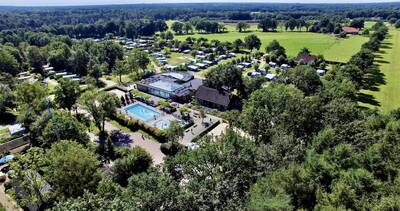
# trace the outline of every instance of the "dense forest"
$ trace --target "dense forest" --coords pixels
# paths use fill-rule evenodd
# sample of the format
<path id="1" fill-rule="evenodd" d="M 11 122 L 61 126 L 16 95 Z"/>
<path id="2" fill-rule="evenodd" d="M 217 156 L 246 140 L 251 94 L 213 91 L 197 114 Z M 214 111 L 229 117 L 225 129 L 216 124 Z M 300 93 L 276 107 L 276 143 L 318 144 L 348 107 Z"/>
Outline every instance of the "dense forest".
<path id="1" fill-rule="evenodd" d="M 358 102 L 363 95 L 362 90 L 375 87 L 381 78 L 375 54 L 382 49 L 389 32 L 389 24 L 400 25 L 400 3 L 327 5 L 309 4 L 183 4 L 65 7 L 40 7 L 36 8 L 0 7 L 0 123 L 9 122 L 21 123 L 25 128 L 32 147 L 11 161 L 12 178 L 4 184 L 8 193 L 23 209 L 78 210 L 400 210 L 400 108 L 387 113 L 361 106 Z M 238 98 L 239 105 L 233 109 L 212 112 L 229 125 L 224 135 L 215 139 L 207 135 L 197 139 L 198 149 L 190 150 L 179 144 L 177 139 L 182 138 L 184 129 L 173 124 L 163 132 L 123 118 L 116 110 L 132 98 L 126 95 L 119 98 L 107 91 L 103 81 L 114 76 L 119 84 L 123 75 L 129 75 L 130 82 L 135 83 L 157 71 L 147 69 L 156 62 L 149 54 L 157 49 L 205 51 L 212 58 L 230 53 L 245 55 L 216 66 L 204 74 L 203 84 L 214 89 L 231 93 Z M 331 64 L 323 77 L 317 74 L 316 69 L 326 68 L 328 64 L 322 56 L 316 56 L 315 61 L 308 63 L 289 58 L 284 47 L 275 39 L 262 50 L 260 40 L 254 33 L 230 43 L 190 37 L 183 41 L 174 40 L 174 35 L 191 34 L 194 29 L 199 33 L 223 33 L 226 29 L 221 21 L 236 22 L 238 31 L 245 31 L 247 22 L 257 23 L 261 33 L 273 33 L 281 22 L 287 30 L 306 28 L 310 32 L 340 34 L 342 24 L 364 29 L 365 20 L 376 21 L 364 36 L 368 39 L 348 62 Z M 124 129 L 140 133 L 162 143 L 162 150 L 166 156 L 162 165 L 154 165 L 150 153 L 140 147 L 124 148 L 112 144 L 123 135 L 106 131 L 106 124 L 110 122 L 124 124 Z M 290 65 L 289 70 L 281 70 L 276 80 L 267 82 L 265 78 L 246 78 L 237 65 L 250 60 Z M 132 40 L 145 37 L 155 41 L 150 47 L 127 49 L 115 40 L 116 36 Z M 49 76 L 48 67 L 57 73 L 65 71 L 81 77 L 83 81 L 60 80 L 55 87 L 50 87 L 45 80 L 56 80 L 55 76 Z M 35 75 L 36 82 L 20 82 L 20 74 L 26 72 Z M 90 136 L 96 131 L 100 141 L 92 142 Z M 305 47 L 298 54 L 311 55 L 310 51 Z M 204 115 L 204 110 L 193 105 L 192 109 Z M 171 19 L 178 20 L 169 28 L 166 21 Z"/>

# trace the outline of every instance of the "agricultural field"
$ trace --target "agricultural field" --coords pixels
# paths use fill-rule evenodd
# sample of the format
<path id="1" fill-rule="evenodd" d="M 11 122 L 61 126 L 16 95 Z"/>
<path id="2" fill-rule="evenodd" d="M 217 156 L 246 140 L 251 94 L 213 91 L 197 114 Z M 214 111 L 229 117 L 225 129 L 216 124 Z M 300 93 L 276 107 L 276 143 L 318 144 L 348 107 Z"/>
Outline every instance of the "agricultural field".
<path id="1" fill-rule="evenodd" d="M 350 58 L 353 55 L 360 50 L 361 46 L 364 42 L 368 41 L 368 37 L 361 36 L 349 36 L 348 38 L 342 39 L 338 38 L 333 35 L 307 32 L 303 31 L 289 31 L 287 32 L 278 27 L 278 32 L 262 32 L 257 30 L 256 25 L 251 25 L 247 32 L 241 33 L 237 32 L 234 25 L 228 24 L 226 33 L 214 34 L 198 34 L 198 33 L 191 35 L 176 35 L 175 38 L 179 40 L 184 40 L 188 37 L 193 37 L 197 38 L 202 37 L 206 38 L 210 40 L 215 39 L 222 41 L 227 41 L 231 42 L 239 38 L 243 39 L 250 34 L 254 34 L 258 36 L 262 42 L 261 50 L 264 50 L 268 43 L 275 39 L 279 41 L 286 49 L 289 56 L 296 56 L 301 49 L 305 47 L 309 48 L 313 54 L 319 55 L 320 54 L 330 61 L 347 62 Z M 168 25 L 173 24 L 169 20 Z"/>
<path id="2" fill-rule="evenodd" d="M 400 32 L 392 27 L 390 27 L 388 38 L 384 42 L 380 52 L 376 55 L 376 62 L 380 67 L 380 71 L 382 75 L 376 76 L 383 79 L 383 83 L 373 89 L 368 90 L 364 90 L 365 97 L 369 98 L 369 101 L 360 104 L 371 108 L 375 107 L 383 112 L 388 112 L 392 110 L 400 107 L 400 61 L 398 57 L 400 54 Z"/>

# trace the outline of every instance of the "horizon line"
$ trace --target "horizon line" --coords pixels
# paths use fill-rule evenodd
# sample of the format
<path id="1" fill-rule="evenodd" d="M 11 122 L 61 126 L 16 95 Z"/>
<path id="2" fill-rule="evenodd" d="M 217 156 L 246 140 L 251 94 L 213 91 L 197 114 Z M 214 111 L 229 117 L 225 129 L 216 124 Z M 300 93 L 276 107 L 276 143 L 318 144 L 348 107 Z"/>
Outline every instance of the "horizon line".
<path id="1" fill-rule="evenodd" d="M 336 4 L 341 5 L 360 5 L 377 4 L 381 4 L 400 3 L 400 0 L 392 1 L 391 0 L 385 1 L 358 2 L 354 3 L 355 2 L 317 2 L 313 3 L 309 2 L 304 3 L 298 2 L 281 2 L 281 0 L 265 2 L 258 1 L 246 2 L 246 3 L 234 0 L 231 2 L 221 1 L 199 2 L 187 2 L 189 3 L 181 2 L 143 2 L 133 3 L 135 2 L 129 3 L 115 3 L 93 4 L 46 4 L 34 5 L 28 4 L 24 5 L 0 4 L 0 7 L 21 7 L 19 8 L 28 7 L 37 7 L 35 8 L 42 7 L 77 7 L 100 6 L 108 6 L 141 5 L 153 5 L 174 4 L 284 4 L 291 5 L 289 4 L 306 5 L 332 5 Z"/>

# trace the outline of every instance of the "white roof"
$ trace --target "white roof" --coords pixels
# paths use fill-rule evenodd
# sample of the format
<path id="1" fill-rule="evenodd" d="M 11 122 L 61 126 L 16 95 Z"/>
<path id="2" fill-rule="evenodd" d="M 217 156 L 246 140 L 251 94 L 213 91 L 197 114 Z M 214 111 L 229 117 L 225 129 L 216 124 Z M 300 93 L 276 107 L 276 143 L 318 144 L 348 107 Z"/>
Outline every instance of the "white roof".
<path id="1" fill-rule="evenodd" d="M 10 134 L 12 135 L 25 131 L 25 128 L 21 125 L 23 124 L 17 124 L 10 126 L 8 129 Z"/>
<path id="2" fill-rule="evenodd" d="M 59 72 L 54 75 L 59 76 L 67 75 L 69 73 L 65 72 Z"/>
<path id="3" fill-rule="evenodd" d="M 276 75 L 274 74 L 269 74 L 271 73 L 265 75 L 267 76 L 264 76 L 268 79 L 272 80 L 276 78 Z"/>
<path id="4" fill-rule="evenodd" d="M 267 64 L 274 66 L 277 64 L 274 62 L 270 62 Z"/>
<path id="5" fill-rule="evenodd" d="M 197 143 L 190 142 L 190 144 L 189 142 L 186 146 L 188 147 L 188 149 L 192 150 L 196 149 L 200 147 Z"/>
<path id="6" fill-rule="evenodd" d="M 195 65 L 199 67 L 206 67 L 208 65 L 201 63 L 196 63 Z"/>
<path id="7" fill-rule="evenodd" d="M 197 66 L 191 65 L 189 66 L 188 67 L 188 68 L 197 70 L 199 68 Z"/>
<path id="8" fill-rule="evenodd" d="M 66 75 L 62 77 L 64 78 L 73 78 L 77 76 L 76 74 L 70 74 L 72 75 Z"/>

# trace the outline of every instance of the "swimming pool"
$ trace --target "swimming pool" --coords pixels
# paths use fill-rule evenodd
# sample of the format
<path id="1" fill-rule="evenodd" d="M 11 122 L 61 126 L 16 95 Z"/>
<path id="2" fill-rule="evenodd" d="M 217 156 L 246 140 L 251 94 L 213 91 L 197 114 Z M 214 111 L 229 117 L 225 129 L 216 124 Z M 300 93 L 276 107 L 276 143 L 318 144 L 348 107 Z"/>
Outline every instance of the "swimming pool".
<path id="1" fill-rule="evenodd" d="M 124 108 L 124 109 L 127 113 L 133 117 L 145 122 L 146 122 L 149 120 L 150 120 L 156 116 L 160 115 L 161 113 L 151 108 L 140 103 L 135 103 Z"/>
<path id="2" fill-rule="evenodd" d="M 160 129 L 165 129 L 169 128 L 170 124 L 170 121 L 166 120 L 161 120 L 157 121 L 153 124 Z"/>

